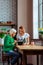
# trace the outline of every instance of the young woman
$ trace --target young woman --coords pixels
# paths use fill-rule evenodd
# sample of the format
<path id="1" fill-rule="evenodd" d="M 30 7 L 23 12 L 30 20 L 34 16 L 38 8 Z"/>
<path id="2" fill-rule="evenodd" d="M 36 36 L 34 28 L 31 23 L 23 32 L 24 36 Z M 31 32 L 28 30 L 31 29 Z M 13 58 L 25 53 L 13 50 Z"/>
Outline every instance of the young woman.
<path id="1" fill-rule="evenodd" d="M 30 42 L 29 37 L 30 39 L 30 35 L 29 34 L 25 32 L 25 30 L 23 26 L 20 26 L 19 29 L 17 36 L 17 41 L 23 41 L 24 44 L 29 44 Z"/>
<path id="2" fill-rule="evenodd" d="M 10 57 L 10 55 L 13 56 L 11 63 L 11 65 L 14 65 L 16 63 L 18 56 L 19 58 L 19 53 L 14 51 L 15 44 L 15 40 L 12 38 L 15 36 L 16 32 L 16 30 L 12 28 L 9 32 L 9 34 L 7 34 L 4 40 L 4 44 L 3 51 L 9 55 Z"/>

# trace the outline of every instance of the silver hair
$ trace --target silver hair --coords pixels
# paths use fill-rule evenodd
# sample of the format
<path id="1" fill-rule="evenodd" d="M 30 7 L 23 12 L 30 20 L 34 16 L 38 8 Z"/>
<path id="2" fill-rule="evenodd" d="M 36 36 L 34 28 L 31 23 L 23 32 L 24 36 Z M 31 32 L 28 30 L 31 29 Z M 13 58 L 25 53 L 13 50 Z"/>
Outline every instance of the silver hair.
<path id="1" fill-rule="evenodd" d="M 16 33 L 16 29 L 12 28 L 13 29 L 10 29 L 9 33 L 11 34 Z"/>

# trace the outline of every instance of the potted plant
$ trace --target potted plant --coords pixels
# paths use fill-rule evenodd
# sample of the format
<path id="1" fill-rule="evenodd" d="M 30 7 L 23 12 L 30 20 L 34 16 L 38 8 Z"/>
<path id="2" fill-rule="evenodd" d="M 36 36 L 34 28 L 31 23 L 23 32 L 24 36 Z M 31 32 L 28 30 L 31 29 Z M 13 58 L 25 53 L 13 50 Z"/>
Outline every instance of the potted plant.
<path id="1" fill-rule="evenodd" d="M 43 28 L 39 28 L 39 38 L 42 39 L 43 39 Z"/>
<path id="2" fill-rule="evenodd" d="M 4 38 L 5 34 L 4 33 L 0 33 L 0 44 L 4 44 Z"/>
<path id="3" fill-rule="evenodd" d="M 4 40 L 5 34 L 2 32 L 5 32 L 5 29 L 3 28 L 1 29 L 2 33 L 0 33 L 0 44 L 4 44 Z"/>

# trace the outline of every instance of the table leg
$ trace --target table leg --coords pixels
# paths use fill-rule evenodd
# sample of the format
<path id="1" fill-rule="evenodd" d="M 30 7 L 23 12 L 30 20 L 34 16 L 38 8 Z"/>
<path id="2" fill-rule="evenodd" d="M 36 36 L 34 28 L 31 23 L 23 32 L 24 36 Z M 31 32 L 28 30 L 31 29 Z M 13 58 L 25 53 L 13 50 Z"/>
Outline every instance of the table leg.
<path id="1" fill-rule="evenodd" d="M 37 65 L 39 65 L 39 55 L 37 55 Z"/>
<path id="2" fill-rule="evenodd" d="M 25 55 L 25 64 L 27 65 L 27 55 Z"/>
<path id="3" fill-rule="evenodd" d="M 23 65 L 27 65 L 27 58 L 25 54 L 23 52 Z"/>

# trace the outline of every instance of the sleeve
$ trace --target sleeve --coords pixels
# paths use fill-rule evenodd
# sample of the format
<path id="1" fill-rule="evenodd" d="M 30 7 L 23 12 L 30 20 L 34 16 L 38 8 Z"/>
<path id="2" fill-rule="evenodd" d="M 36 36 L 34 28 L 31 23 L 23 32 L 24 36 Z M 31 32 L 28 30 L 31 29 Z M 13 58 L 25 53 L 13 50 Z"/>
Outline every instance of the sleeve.
<path id="1" fill-rule="evenodd" d="M 18 35 L 19 37 L 18 33 L 16 37 L 18 40 Z"/>
<path id="2" fill-rule="evenodd" d="M 25 35 L 25 38 L 31 37 L 30 36 L 27 32 Z"/>
<path id="3" fill-rule="evenodd" d="M 14 44 L 10 44 L 10 39 L 7 35 L 4 40 L 4 43 L 5 47 L 9 47 L 14 46 Z"/>

